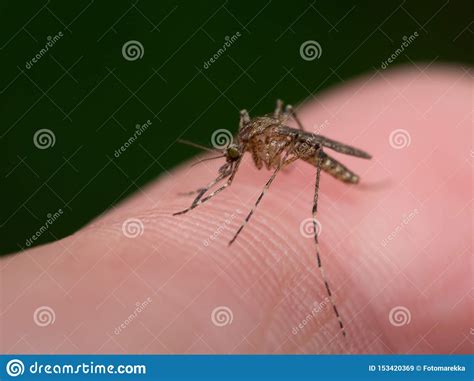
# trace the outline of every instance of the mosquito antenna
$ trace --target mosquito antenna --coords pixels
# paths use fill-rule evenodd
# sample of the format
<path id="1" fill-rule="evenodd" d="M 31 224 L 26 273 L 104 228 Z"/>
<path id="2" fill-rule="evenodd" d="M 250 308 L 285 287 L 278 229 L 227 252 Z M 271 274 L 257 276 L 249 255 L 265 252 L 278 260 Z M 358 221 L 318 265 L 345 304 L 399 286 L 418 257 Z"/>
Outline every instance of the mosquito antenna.
<path id="1" fill-rule="evenodd" d="M 191 167 L 192 167 L 202 162 L 215 159 L 222 158 L 226 156 L 227 155 L 220 155 L 218 156 L 207 158 L 202 159 L 192 164 Z"/>
<path id="2" fill-rule="evenodd" d="M 212 152 L 215 150 L 210 148 L 209 148 L 199 144 L 189 141 L 181 139 L 178 139 L 177 142 L 198 148 L 208 151 Z"/>

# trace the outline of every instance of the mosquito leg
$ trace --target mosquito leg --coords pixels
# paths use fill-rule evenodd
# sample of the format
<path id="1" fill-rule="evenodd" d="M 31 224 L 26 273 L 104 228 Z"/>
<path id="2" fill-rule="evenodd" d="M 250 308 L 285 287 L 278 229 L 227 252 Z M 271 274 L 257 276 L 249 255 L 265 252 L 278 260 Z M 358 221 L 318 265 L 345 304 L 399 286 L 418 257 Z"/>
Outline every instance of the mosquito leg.
<path id="1" fill-rule="evenodd" d="M 200 188 L 194 191 L 183 193 L 181 194 L 193 194 L 198 193 L 197 197 L 194 200 L 190 207 L 184 210 L 179 212 L 173 213 L 173 215 L 178 215 L 183 214 L 194 208 L 199 202 L 205 193 L 216 184 L 222 180 L 228 177 L 232 172 L 232 168 L 230 168 L 230 169 L 222 173 L 215 179 L 208 184 L 204 188 Z"/>
<path id="2" fill-rule="evenodd" d="M 226 183 L 222 186 L 207 196 L 203 198 L 203 196 L 210 187 L 209 185 L 205 191 L 200 193 L 193 202 L 191 206 L 179 212 L 174 213 L 173 215 L 180 215 L 186 213 L 209 200 L 229 186 L 231 185 L 241 161 L 240 158 L 233 167 L 229 169 L 229 171 L 221 175 L 213 181 L 211 186 L 230 175 L 230 176 Z"/>
<path id="3" fill-rule="evenodd" d="M 250 117 L 248 111 L 245 109 L 244 109 L 240 111 L 240 129 L 241 129 L 247 124 L 250 122 Z"/>
<path id="4" fill-rule="evenodd" d="M 190 210 L 204 203 L 209 200 L 222 191 L 232 184 L 234 178 L 238 168 L 240 161 L 238 161 L 230 177 L 226 183 L 222 186 L 207 196 L 199 200 L 195 203 L 189 208 Z"/>
<path id="5" fill-rule="evenodd" d="M 287 161 L 286 159 L 288 155 L 289 150 L 283 159 L 273 173 L 270 178 L 265 185 L 263 189 L 255 203 L 253 207 L 245 219 L 245 220 L 236 232 L 233 237 L 229 242 L 229 246 L 235 241 L 238 236 L 250 219 L 254 212 L 256 208 L 262 199 L 265 193 L 268 189 L 279 171 L 286 163 Z M 288 160 L 291 161 L 295 161 L 292 159 Z"/>
<path id="6" fill-rule="evenodd" d="M 294 119 L 298 126 L 300 130 L 304 131 L 304 128 L 296 113 L 291 105 L 287 105 L 285 109 L 285 114 L 288 115 L 289 115 Z"/>
<path id="7" fill-rule="evenodd" d="M 277 98 L 276 105 L 274 113 L 274 117 L 275 119 L 279 119 L 282 114 L 283 110 L 283 101 Z"/>
<path id="8" fill-rule="evenodd" d="M 200 192 L 205 189 L 207 188 L 199 188 L 193 191 L 185 192 L 178 192 L 177 194 L 180 196 L 187 196 L 195 194 Z"/>
<path id="9" fill-rule="evenodd" d="M 317 169 L 316 174 L 315 189 L 312 212 L 313 223 L 314 233 L 314 238 L 316 249 L 317 264 L 319 269 L 326 288 L 327 294 L 337 319 L 338 319 L 339 325 L 343 335 L 345 338 L 346 334 L 345 329 L 341 318 L 337 308 L 332 298 L 332 293 L 323 268 L 321 259 L 319 243 L 318 237 L 316 217 L 317 213 L 318 198 L 320 177 L 322 160 L 322 148 L 321 145 L 317 151 Z"/>

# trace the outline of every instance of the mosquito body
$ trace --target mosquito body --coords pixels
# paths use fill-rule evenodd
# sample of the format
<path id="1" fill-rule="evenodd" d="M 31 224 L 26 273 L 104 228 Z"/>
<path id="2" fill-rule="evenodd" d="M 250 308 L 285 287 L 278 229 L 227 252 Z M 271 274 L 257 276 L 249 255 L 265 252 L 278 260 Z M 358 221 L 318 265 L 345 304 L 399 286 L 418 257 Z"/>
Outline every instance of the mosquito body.
<path id="1" fill-rule="evenodd" d="M 315 188 L 312 211 L 315 248 L 317 264 L 322 276 L 328 296 L 344 336 L 346 335 L 343 323 L 336 306 L 333 301 L 331 290 L 322 266 L 317 230 L 317 211 L 320 175 L 321 169 L 344 183 L 355 184 L 359 182 L 359 177 L 342 164 L 323 151 L 325 147 L 341 153 L 367 159 L 372 156 L 361 150 L 304 130 L 304 128 L 290 104 L 283 110 L 283 102 L 278 100 L 273 114 L 260 117 L 251 118 L 245 109 L 240 112 L 239 130 L 235 140 L 226 146 L 217 158 L 225 158 L 226 162 L 218 169 L 218 177 L 204 187 L 189 193 L 197 195 L 189 208 L 173 214 L 178 215 L 183 214 L 206 202 L 232 184 L 242 159 L 246 152 L 250 153 L 256 166 L 259 170 L 264 166 L 273 172 L 246 218 L 229 242 L 229 246 L 234 242 L 249 220 L 279 171 L 283 168 L 300 159 L 316 167 L 315 180 Z M 289 118 L 293 118 L 299 128 L 291 128 L 285 124 Z M 207 191 L 225 179 L 224 184 L 206 196 Z"/>

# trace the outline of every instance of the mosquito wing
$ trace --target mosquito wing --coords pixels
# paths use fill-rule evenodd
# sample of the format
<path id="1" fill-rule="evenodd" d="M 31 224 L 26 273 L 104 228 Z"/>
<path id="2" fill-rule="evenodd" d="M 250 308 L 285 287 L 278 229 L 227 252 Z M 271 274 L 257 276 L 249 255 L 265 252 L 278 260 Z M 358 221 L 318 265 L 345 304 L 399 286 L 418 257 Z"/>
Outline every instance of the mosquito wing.
<path id="1" fill-rule="evenodd" d="M 345 154 L 354 156 L 367 159 L 371 159 L 371 155 L 362 150 L 339 142 L 334 140 L 332 140 L 320 135 L 314 135 L 316 142 L 335 151 Z"/>

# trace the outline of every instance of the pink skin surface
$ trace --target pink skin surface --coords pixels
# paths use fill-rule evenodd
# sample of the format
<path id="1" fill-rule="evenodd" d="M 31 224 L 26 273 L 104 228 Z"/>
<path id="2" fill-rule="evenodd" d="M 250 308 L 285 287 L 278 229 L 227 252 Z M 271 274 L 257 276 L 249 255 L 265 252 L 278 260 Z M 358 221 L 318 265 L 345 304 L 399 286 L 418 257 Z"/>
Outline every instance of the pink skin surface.
<path id="1" fill-rule="evenodd" d="M 1 259 L 1 352 L 8 353 L 467 353 L 473 351 L 472 310 L 472 169 L 473 159 L 471 127 L 472 81 L 466 69 L 450 67 L 431 67 L 425 71 L 420 67 L 389 70 L 362 77 L 320 95 L 297 109 L 306 129 L 366 150 L 374 156 L 372 160 L 333 155 L 361 176 L 360 185 L 348 186 L 323 173 L 321 181 L 319 211 L 322 261 L 348 334 L 343 339 L 331 307 L 325 302 L 326 294 L 316 263 L 313 240 L 300 231 L 301 222 L 310 218 L 316 169 L 301 161 L 279 174 L 249 223 L 231 248 L 226 245 L 246 216 L 271 172 L 256 169 L 247 154 L 232 186 L 207 203 L 182 216 L 171 215 L 189 205 L 193 197 L 176 195 L 202 186 L 214 178 L 223 159 L 204 163 L 191 168 L 188 162 L 142 190 L 71 237 Z M 129 238 L 123 232 L 124 222 L 132 218 L 141 220 L 137 238 Z M 274 108 L 274 100 L 267 99 L 269 111 Z M 218 127 L 236 131 L 237 126 Z M 136 303 L 146 303 L 138 311 Z"/>

